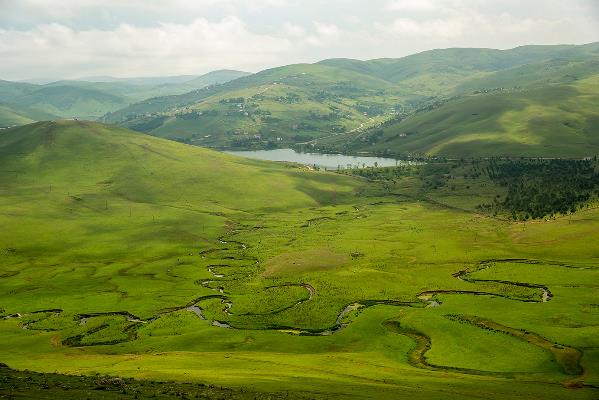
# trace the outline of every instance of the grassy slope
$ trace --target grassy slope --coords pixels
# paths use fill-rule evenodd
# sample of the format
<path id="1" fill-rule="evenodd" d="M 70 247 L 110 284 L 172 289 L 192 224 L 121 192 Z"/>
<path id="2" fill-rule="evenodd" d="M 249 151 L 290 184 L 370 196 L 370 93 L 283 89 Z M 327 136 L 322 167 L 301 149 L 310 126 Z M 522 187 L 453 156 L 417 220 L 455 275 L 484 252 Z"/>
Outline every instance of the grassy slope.
<path id="1" fill-rule="evenodd" d="M 423 111 L 401 122 L 382 128 L 383 134 L 374 140 L 368 139 L 380 130 L 369 132 L 358 137 L 336 138 L 334 143 L 354 151 L 389 151 L 400 154 L 411 153 L 452 156 L 456 157 L 510 155 L 560 157 L 581 157 L 599 154 L 599 139 L 596 134 L 599 127 L 599 116 L 596 111 L 599 104 L 599 76 L 595 75 L 566 84 L 550 85 L 534 89 L 467 96 L 447 103 L 431 111 Z"/>
<path id="2" fill-rule="evenodd" d="M 47 120 L 56 118 L 55 116 L 40 111 L 22 107 L 16 107 L 6 104 L 0 103 L 0 127 L 5 127 L 28 124 L 38 120 Z"/>
<path id="3" fill-rule="evenodd" d="M 362 180 L 271 163 L 245 160 L 98 124 L 82 122 L 36 123 L 0 133 L 0 224 L 0 304 L 4 315 L 22 313 L 21 317 L 0 320 L 2 362 L 19 369 L 76 374 L 107 373 L 131 377 L 211 383 L 256 390 L 304 392 L 309 386 L 313 398 L 327 397 L 444 399 L 449 398 L 594 398 L 594 388 L 565 389 L 565 381 L 599 385 L 596 312 L 597 253 L 585 243 L 598 239 L 599 212 L 593 210 L 555 221 L 514 224 L 389 194 Z M 504 333 L 487 330 L 446 317 L 450 315 L 476 315 L 507 327 L 532 331 L 553 342 L 583 350 L 584 376 L 568 375 L 547 349 Z M 348 327 L 331 336 L 298 336 L 266 328 L 276 326 L 313 330 L 330 328 L 345 305 L 370 300 L 414 302 L 414 307 L 380 305 L 347 315 Z M 452 274 L 465 268 L 478 269 L 480 261 L 495 258 L 545 259 L 541 264 L 503 264 L 471 274 L 476 278 L 548 285 L 555 297 L 542 304 L 539 290 L 497 282 L 471 282 L 455 279 Z M 200 296 L 219 294 L 218 286 L 233 305 L 228 315 L 220 298 L 196 301 L 208 319 L 226 322 L 239 329 L 216 328 L 183 308 Z M 438 289 L 483 291 L 491 295 L 440 295 L 441 307 L 423 308 L 417 294 Z M 432 344 L 424 359 L 410 359 L 418 351 L 414 337 L 428 337 Z M 146 321 L 137 323 L 119 315 L 90 316 L 83 324 L 80 313 L 129 312 Z M 298 287 L 280 284 L 308 282 L 316 292 L 309 301 Z M 551 264 L 556 260 L 587 269 L 577 269 Z M 30 313 L 58 308 L 63 312 Z M 390 330 L 385 321 L 400 322 Z"/>
<path id="4" fill-rule="evenodd" d="M 35 124 L 5 131 L 0 138 L 2 165 L 2 178 L 5 194 L 15 201 L 14 206 L 18 210 L 21 198 L 43 196 L 51 208 L 60 213 L 66 207 L 74 213 L 73 228 L 77 226 L 76 213 L 107 211 L 106 223 L 110 225 L 113 212 L 118 216 L 127 204 L 140 208 L 135 214 L 139 221 L 151 222 L 153 213 L 149 210 L 161 208 L 168 214 L 169 209 L 181 208 L 184 215 L 197 213 L 197 218 L 211 220 L 221 213 L 241 213 L 253 210 L 271 210 L 318 204 L 318 199 L 311 197 L 330 184 L 341 193 L 351 189 L 352 181 L 341 182 L 325 175 L 318 179 L 296 182 L 298 172 L 291 169 L 237 159 L 222 154 L 185 146 L 127 131 L 87 122 L 60 121 Z M 36 243 L 30 242 L 31 248 L 40 247 L 52 234 Z M 86 248 L 101 248 L 95 243 L 80 243 Z M 110 232 L 105 232 L 106 238 L 112 241 Z M 185 241 L 195 237 L 194 230 Z M 27 234 L 27 227 L 17 229 Z M 303 186 L 304 191 L 298 190 L 295 186 Z M 176 198 L 172 199 L 172 193 L 177 193 Z M 103 219 L 100 212 L 96 217 Z"/>
<path id="5" fill-rule="evenodd" d="M 211 135 L 211 139 L 200 143 L 215 146 L 231 146 L 233 139 L 243 140 L 246 133 L 262 135 L 265 140 L 274 140 L 278 137 L 284 138 L 286 143 L 305 140 L 328 134 L 332 131 L 347 131 L 375 122 L 369 117 L 388 113 L 405 99 L 395 95 L 396 89 L 393 84 L 379 78 L 324 65 L 301 64 L 272 69 L 219 86 L 182 95 L 147 100 L 106 116 L 104 120 L 108 122 L 121 122 L 123 126 L 170 138 L 195 138 Z M 241 113 L 236 101 L 225 105 L 219 101 L 244 97 L 246 104 Z M 202 116 L 190 116 L 189 111 L 202 111 Z"/>
<path id="6" fill-rule="evenodd" d="M 19 82 L 15 82 L 0 80 L 0 102 L 8 102 L 16 97 L 24 95 L 29 93 L 35 90 L 39 86 L 32 84 Z"/>
<path id="7" fill-rule="evenodd" d="M 463 81 L 470 81 L 478 75 L 484 75 L 506 70 L 510 70 L 532 64 L 545 62 L 549 60 L 584 60 L 599 56 L 599 46 L 596 42 L 588 45 L 578 46 L 524 46 L 507 50 L 458 48 L 427 51 L 398 59 L 380 59 L 365 61 L 342 59 L 326 60 L 320 63 L 331 65 L 372 75 L 394 83 L 409 82 L 420 76 L 445 76 L 449 79 L 439 87 L 435 88 L 431 82 L 421 81 L 420 85 L 431 85 L 428 89 L 433 89 L 437 92 L 449 92 Z"/>
<path id="8" fill-rule="evenodd" d="M 18 125 L 23 125 L 34 122 L 34 120 L 28 117 L 21 115 L 16 111 L 10 107 L 4 105 L 0 105 L 0 127 L 10 127 Z"/>
<path id="9" fill-rule="evenodd" d="M 426 106 L 436 98 L 449 97 L 491 88 L 543 86 L 551 82 L 571 82 L 573 76 L 584 77 L 596 72 L 598 45 L 593 44 L 582 46 L 528 46 L 505 51 L 486 49 L 451 49 L 430 51 L 399 59 L 385 59 L 365 61 L 342 59 L 325 60 L 314 65 L 295 65 L 268 70 L 209 90 L 197 91 L 178 96 L 162 97 L 135 104 L 104 117 L 105 121 L 164 137 L 189 140 L 197 144 L 219 147 L 242 147 L 247 148 L 300 143 L 317 138 L 330 136 L 332 141 L 340 146 L 350 138 L 393 117 L 395 112 L 409 112 L 415 108 Z M 218 101 L 239 97 L 252 98 L 241 111 L 235 104 L 224 106 Z M 290 94 L 297 97 L 292 103 L 284 100 Z M 189 115 L 192 110 L 200 111 L 203 115 Z M 261 139 L 250 140 L 254 134 L 261 134 Z"/>

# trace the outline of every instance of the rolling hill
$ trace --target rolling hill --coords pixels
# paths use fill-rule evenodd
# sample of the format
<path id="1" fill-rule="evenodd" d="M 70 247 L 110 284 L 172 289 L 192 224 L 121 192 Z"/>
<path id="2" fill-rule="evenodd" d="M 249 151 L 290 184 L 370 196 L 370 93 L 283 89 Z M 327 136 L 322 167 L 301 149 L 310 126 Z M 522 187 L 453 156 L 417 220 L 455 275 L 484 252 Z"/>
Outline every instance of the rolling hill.
<path id="1" fill-rule="evenodd" d="M 599 64 L 599 44 L 580 46 L 527 46 L 505 51 L 488 49 L 451 49 L 430 51 L 399 59 L 385 59 L 366 61 L 339 59 L 326 60 L 316 64 L 300 64 L 271 69 L 221 85 L 176 96 L 152 98 L 106 115 L 101 120 L 159 136 L 205 146 L 224 148 L 263 148 L 291 146 L 329 136 L 338 137 L 339 142 L 397 118 L 397 114 L 404 117 L 418 110 L 435 108 L 441 103 L 476 92 L 485 92 L 510 89 L 532 89 L 551 84 L 566 83 L 592 75 Z"/>
<path id="2" fill-rule="evenodd" d="M 120 121 L 123 126 L 164 137 L 186 139 L 197 144 L 215 146 L 250 146 L 257 144 L 308 140 L 330 132 L 346 132 L 362 124 L 373 123 L 378 116 L 391 112 L 402 99 L 393 94 L 393 86 L 383 79 L 319 64 L 301 64 L 271 69 L 218 86 L 192 92 L 182 95 L 150 99 L 103 117 L 104 122 L 114 123 Z"/>
<path id="3" fill-rule="evenodd" d="M 546 157 L 569 157 L 580 158 L 599 154 L 599 74 L 588 77 L 580 73 L 557 76 L 557 80 L 570 80 L 568 84 L 554 84 L 555 79 L 549 79 L 549 84 L 534 88 L 511 90 L 501 89 L 462 96 L 442 104 L 436 108 L 422 110 L 404 119 L 399 119 L 362 133 L 340 137 L 333 137 L 319 141 L 314 146 L 326 151 L 366 152 L 402 155 L 438 155 L 454 157 L 505 156 Z M 492 77 L 486 82 L 505 82 L 505 75 L 512 75 L 502 73 L 500 77 Z M 591 71 L 584 66 L 585 73 Z"/>
<path id="4" fill-rule="evenodd" d="M 47 115 L 42 119 L 69 118 L 76 118 L 93 120 L 107 113 L 127 106 L 132 103 L 156 96 L 181 94 L 193 90 L 212 85 L 220 84 L 248 74 L 240 71 L 221 70 L 199 76 L 156 78 L 138 78 L 97 81 L 80 81 L 76 80 L 58 81 L 43 85 L 36 85 L 27 83 L 0 81 L 0 102 L 4 103 L 18 114 L 27 114 L 34 118 L 23 119 L 12 118 L 13 123 L 20 124 L 43 120 L 35 116 L 36 112 L 40 115 Z"/>
<path id="5" fill-rule="evenodd" d="M 381 78 L 393 83 L 400 84 L 406 91 L 435 96 L 458 93 L 464 90 L 460 85 L 464 83 L 468 89 L 486 87 L 488 76 L 501 76 L 501 71 L 513 71 L 504 83 L 519 75 L 518 68 L 533 64 L 556 60 L 586 61 L 590 59 L 596 62 L 599 55 L 599 42 L 586 45 L 578 46 L 524 46 L 508 50 L 465 48 L 456 48 L 427 51 L 398 59 L 381 59 L 366 61 L 343 59 L 326 60 L 321 63 L 345 69 L 349 69 Z"/>
<path id="6" fill-rule="evenodd" d="M 98 116 L 112 109 L 125 106 L 127 103 L 125 99 L 119 96 L 102 91 L 93 89 L 89 89 L 71 85 L 54 85 L 50 86 L 45 86 L 20 97 L 12 99 L 11 103 L 17 106 L 32 108 L 62 117 L 88 119 L 94 119 Z"/>
<path id="7" fill-rule="evenodd" d="M 57 119 L 56 116 L 37 110 L 24 107 L 16 107 L 8 104 L 0 103 L 0 128 L 12 127 L 15 126 L 28 124 L 36 121 Z"/>
<path id="8" fill-rule="evenodd" d="M 128 104 L 159 96 L 175 95 L 182 94 L 209 86 L 225 83 L 238 78 L 249 75 L 249 73 L 231 70 L 217 70 L 198 76 L 151 77 L 143 78 L 118 78 L 102 77 L 77 80 L 70 80 L 54 82 L 44 85 L 49 87 L 56 86 L 73 86 L 84 89 L 95 90 L 116 95 L 125 99 Z"/>
<path id="9" fill-rule="evenodd" d="M 38 85 L 30 84 L 31 83 L 13 82 L 4 80 L 0 80 L 0 102 L 8 102 L 15 98 L 28 94 L 34 91 L 38 88 Z"/>

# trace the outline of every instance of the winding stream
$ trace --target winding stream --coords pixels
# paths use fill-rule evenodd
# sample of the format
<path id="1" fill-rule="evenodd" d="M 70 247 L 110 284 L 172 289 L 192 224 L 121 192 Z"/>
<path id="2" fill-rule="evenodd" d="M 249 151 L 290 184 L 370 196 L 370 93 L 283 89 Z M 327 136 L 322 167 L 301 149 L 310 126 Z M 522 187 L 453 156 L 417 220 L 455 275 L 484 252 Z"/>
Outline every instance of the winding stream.
<path id="1" fill-rule="evenodd" d="M 430 290 L 419 293 L 415 302 L 409 302 L 390 300 L 365 300 L 355 301 L 343 307 L 337 315 L 334 325 L 323 330 L 311 330 L 294 327 L 268 327 L 259 330 L 272 330 L 294 335 L 329 336 L 341 331 L 351 323 L 346 317 L 353 312 L 377 305 L 388 305 L 402 307 L 417 307 L 421 308 L 442 307 L 442 302 L 435 297 L 449 294 L 495 296 L 517 301 L 535 303 L 550 301 L 553 296 L 549 288 L 543 285 L 492 279 L 475 279 L 471 274 L 491 267 L 500 262 L 514 262 L 519 260 L 489 260 L 479 264 L 480 268 L 474 271 L 464 270 L 452 275 L 456 279 L 473 285 L 490 282 L 540 290 L 540 299 L 524 299 L 497 293 L 472 290 Z M 201 282 L 202 286 L 219 293 L 200 297 L 183 306 L 166 309 L 145 320 L 125 311 L 100 313 L 80 314 L 76 316 L 80 326 L 85 326 L 90 318 L 102 316 L 121 316 L 132 324 L 124 329 L 130 333 L 127 341 L 136 339 L 136 327 L 140 324 L 146 324 L 164 315 L 182 310 L 192 312 L 202 320 L 207 320 L 210 325 L 218 328 L 250 330 L 246 328 L 237 328 L 226 321 L 208 320 L 198 304 L 208 299 L 220 299 L 224 316 L 230 316 L 234 304 L 225 293 L 224 287 L 215 285 L 226 278 L 226 274 L 214 272 L 214 267 L 228 267 L 228 264 L 208 265 L 207 270 L 214 278 Z M 512 336 L 548 350 L 566 373 L 572 375 L 579 375 L 583 373 L 580 361 L 581 354 L 578 350 L 565 346 L 560 346 L 536 334 L 515 329 L 484 319 L 459 315 L 449 317 L 454 320 Z M 396 333 L 409 337 L 415 341 L 416 345 L 407 356 L 411 364 L 420 368 L 450 371 L 472 374 L 498 374 L 489 372 L 433 365 L 427 362 L 425 354 L 431 347 L 430 339 L 424 334 L 415 330 L 401 326 L 399 321 L 389 320 L 382 323 L 386 328 Z M 262 290 L 267 290 L 279 287 L 301 287 L 307 290 L 307 296 L 288 306 L 262 314 L 243 314 L 247 315 L 265 315 L 279 313 L 310 301 L 317 295 L 317 290 L 308 283 L 303 282 L 297 283 L 290 282 L 267 287 Z M 65 339 L 63 344 L 81 346 L 81 337 L 106 327 L 92 328 L 82 336 Z M 203 258 L 207 253 L 222 252 L 235 252 L 239 249 L 221 248 L 206 249 L 199 253 Z M 234 245 L 241 249 L 248 249 L 245 244 L 218 238 L 219 243 L 223 245 Z M 253 257 L 222 256 L 223 261 L 228 259 L 252 262 L 259 262 Z M 2 317 L 5 319 L 18 318 L 31 314 L 17 314 Z M 38 321 L 21 324 L 23 329 L 27 329 Z M 42 310 L 34 313 L 52 312 L 56 314 L 63 310 Z"/>

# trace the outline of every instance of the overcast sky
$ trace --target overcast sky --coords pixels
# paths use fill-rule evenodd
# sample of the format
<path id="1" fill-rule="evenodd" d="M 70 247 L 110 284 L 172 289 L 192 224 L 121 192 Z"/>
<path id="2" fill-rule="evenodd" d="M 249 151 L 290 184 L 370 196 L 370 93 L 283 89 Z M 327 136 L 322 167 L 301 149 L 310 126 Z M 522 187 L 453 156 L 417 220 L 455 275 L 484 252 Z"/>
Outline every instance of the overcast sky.
<path id="1" fill-rule="evenodd" d="M 265 68 L 299 62 L 314 62 L 325 58 L 342 57 L 365 59 L 403 56 L 434 48 L 461 47 L 484 47 L 504 49 L 526 44 L 586 43 L 599 41 L 599 0 L 167 0 L 0 0 L 0 79 L 70 78 L 105 75 L 122 77 L 197 74 L 224 68 L 255 72 Z"/>

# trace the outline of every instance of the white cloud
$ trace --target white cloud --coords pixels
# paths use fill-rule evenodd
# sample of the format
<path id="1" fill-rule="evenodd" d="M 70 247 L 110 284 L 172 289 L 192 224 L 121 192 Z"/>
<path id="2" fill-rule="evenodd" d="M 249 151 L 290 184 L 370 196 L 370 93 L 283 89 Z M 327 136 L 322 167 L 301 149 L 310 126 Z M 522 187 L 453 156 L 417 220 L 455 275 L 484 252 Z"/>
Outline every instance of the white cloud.
<path id="1" fill-rule="evenodd" d="M 376 28 L 383 35 L 392 35 L 397 38 L 416 40 L 422 45 L 433 47 L 487 47 L 506 48 L 524 44 L 577 43 L 593 41 L 599 39 L 599 25 L 595 18 L 584 12 L 593 6 L 590 1 L 575 1 L 566 4 L 556 0 L 530 0 L 523 4 L 520 0 L 486 1 L 480 0 L 389 0 L 386 7 L 395 17 L 391 22 L 377 23 Z"/>
<path id="2" fill-rule="evenodd" d="M 368 58 L 398 57 L 433 48 L 454 47 L 483 47 L 508 48 L 524 44 L 581 43 L 599 40 L 599 6 L 595 0 L 526 0 L 375 0 L 328 0 L 325 5 L 319 0 L 170 0 L 166 6 L 164 0 L 0 0 L 0 60 L 0 79 L 11 79 L 97 75 L 140 76 L 203 73 L 213 69 L 232 68 L 252 71 L 297 62 L 311 62 L 330 57 Z"/>
<path id="3" fill-rule="evenodd" d="M 459 19 L 440 19 L 420 21 L 408 18 L 398 18 L 389 25 L 382 28 L 395 35 L 401 35 L 409 37 L 432 38 L 438 38 L 446 40 L 451 40 L 462 36 L 464 32 L 464 22 Z"/>
<path id="4" fill-rule="evenodd" d="M 289 23 L 285 23 L 283 29 L 286 35 L 297 38 L 301 38 L 301 37 L 305 36 L 306 32 L 305 28 L 303 26 L 295 24 Z"/>
<path id="5" fill-rule="evenodd" d="M 0 30 L 0 52 L 4 60 L 12 60 L 1 69 L 7 75 L 39 76 L 40 71 L 48 76 L 101 74 L 128 75 L 141 75 L 198 73 L 219 68 L 235 68 L 258 69 L 270 63 L 278 63 L 280 54 L 291 50 L 291 43 L 286 39 L 251 33 L 242 21 L 235 17 L 229 17 L 215 23 L 200 18 L 187 25 L 179 24 L 162 24 L 156 27 L 145 28 L 124 24 L 112 31 L 98 30 L 75 31 L 61 24 L 42 25 L 30 31 Z"/>
<path id="6" fill-rule="evenodd" d="M 424 11 L 429 12 L 434 11 L 439 9 L 439 3 L 432 0 L 392 0 L 387 3 L 387 9 L 394 11 Z"/>
<path id="7" fill-rule="evenodd" d="M 314 22 L 314 33 L 305 37 L 305 42 L 309 45 L 317 47 L 322 47 L 336 43 L 343 33 L 336 25 Z"/>

